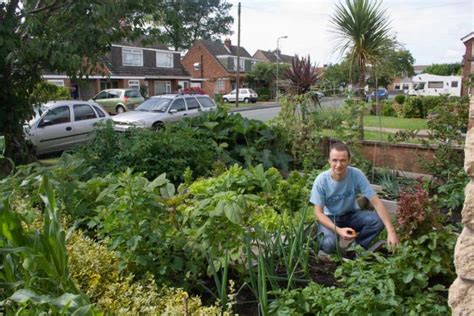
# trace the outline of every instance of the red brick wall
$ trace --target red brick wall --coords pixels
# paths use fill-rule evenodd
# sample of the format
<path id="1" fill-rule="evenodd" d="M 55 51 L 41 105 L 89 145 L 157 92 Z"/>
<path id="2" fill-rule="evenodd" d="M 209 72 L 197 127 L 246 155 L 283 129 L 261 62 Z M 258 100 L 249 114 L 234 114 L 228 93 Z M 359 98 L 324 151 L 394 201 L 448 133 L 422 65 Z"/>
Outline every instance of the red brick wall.
<path id="1" fill-rule="evenodd" d="M 466 47 L 465 55 L 463 57 L 463 68 L 462 72 L 463 78 L 462 95 L 467 95 L 468 91 L 468 86 L 467 88 L 466 82 L 468 82 L 468 78 L 470 74 L 474 72 L 474 69 L 471 68 L 471 63 L 474 59 L 473 54 L 473 50 L 474 38 L 464 43 Z"/>
<path id="2" fill-rule="evenodd" d="M 372 162 L 375 167 L 384 167 L 404 171 L 418 173 L 427 173 L 427 171 L 423 169 L 423 161 L 431 161 L 433 158 L 434 150 L 425 148 L 419 145 L 409 144 L 392 144 L 369 141 L 363 141 L 363 153 L 366 159 Z M 463 151 L 461 147 L 458 154 L 463 155 Z"/>
<path id="3" fill-rule="evenodd" d="M 202 82 L 202 88 L 206 93 L 212 97 L 214 96 L 214 84 L 217 79 L 227 77 L 229 74 L 224 68 L 204 46 L 201 42 L 197 41 L 190 49 L 181 62 L 187 71 L 191 74 L 192 78 L 202 78 L 207 80 Z M 200 70 L 194 70 L 194 63 L 201 63 Z M 226 83 L 226 92 L 230 91 L 230 81 L 227 88 L 227 81 Z"/>

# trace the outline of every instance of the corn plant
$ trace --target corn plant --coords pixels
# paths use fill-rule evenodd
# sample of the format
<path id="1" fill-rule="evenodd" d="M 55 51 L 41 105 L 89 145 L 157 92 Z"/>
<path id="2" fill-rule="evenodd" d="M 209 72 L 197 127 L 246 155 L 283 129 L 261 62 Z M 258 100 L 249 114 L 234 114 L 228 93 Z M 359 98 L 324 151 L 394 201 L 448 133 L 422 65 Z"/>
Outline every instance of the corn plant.
<path id="1" fill-rule="evenodd" d="M 3 299 L 0 304 L 9 312 L 38 314 L 36 313 L 72 313 L 83 315 L 92 315 L 97 313 L 86 296 L 78 290 L 69 274 L 67 263 L 68 261 L 65 243 L 65 233 L 60 224 L 59 213 L 53 189 L 47 177 L 43 175 L 40 179 L 40 188 L 39 192 L 44 208 L 43 225 L 41 230 L 30 231 L 24 227 L 22 218 L 11 209 L 7 198 L 0 202 L 0 220 L 2 224 L 0 232 L 0 261 L 3 268 L 0 274 L 0 281 L 5 291 L 1 293 Z"/>

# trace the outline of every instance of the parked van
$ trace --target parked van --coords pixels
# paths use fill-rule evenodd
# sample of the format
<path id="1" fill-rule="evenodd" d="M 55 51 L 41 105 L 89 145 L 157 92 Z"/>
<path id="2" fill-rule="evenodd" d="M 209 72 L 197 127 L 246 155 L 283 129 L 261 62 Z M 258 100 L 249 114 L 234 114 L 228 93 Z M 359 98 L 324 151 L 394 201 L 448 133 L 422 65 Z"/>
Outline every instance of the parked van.
<path id="1" fill-rule="evenodd" d="M 442 94 L 448 94 L 452 96 L 461 96 L 461 84 L 462 76 L 443 76 L 428 74 L 421 74 L 413 77 L 414 88 L 408 91 L 408 95 L 421 96 L 438 96 Z"/>

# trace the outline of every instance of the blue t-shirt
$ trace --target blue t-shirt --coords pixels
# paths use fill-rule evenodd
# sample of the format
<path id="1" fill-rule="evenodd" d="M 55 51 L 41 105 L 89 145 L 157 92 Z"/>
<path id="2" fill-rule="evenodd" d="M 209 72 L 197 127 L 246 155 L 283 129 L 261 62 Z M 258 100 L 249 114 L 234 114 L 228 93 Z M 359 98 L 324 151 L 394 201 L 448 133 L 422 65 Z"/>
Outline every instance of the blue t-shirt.
<path id="1" fill-rule="evenodd" d="M 357 195 L 360 193 L 369 199 L 371 199 L 376 194 L 366 177 L 360 169 L 348 166 L 345 178 L 338 182 L 331 177 L 331 170 L 324 171 L 316 177 L 312 188 L 310 200 L 310 203 L 324 207 L 324 214 L 332 216 L 341 216 L 351 211 L 359 209 L 359 207 L 356 202 Z"/>

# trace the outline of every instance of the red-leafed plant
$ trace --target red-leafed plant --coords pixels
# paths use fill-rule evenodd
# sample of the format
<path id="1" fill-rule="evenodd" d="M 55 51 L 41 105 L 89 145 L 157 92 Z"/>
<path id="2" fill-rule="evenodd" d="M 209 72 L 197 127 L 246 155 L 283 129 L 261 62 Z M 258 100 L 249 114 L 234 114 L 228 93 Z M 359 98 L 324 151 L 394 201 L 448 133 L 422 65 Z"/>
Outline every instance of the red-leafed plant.
<path id="1" fill-rule="evenodd" d="M 199 87 L 188 87 L 183 89 L 182 92 L 186 94 L 197 94 L 202 95 L 207 94 Z"/>
<path id="2" fill-rule="evenodd" d="M 398 230 L 402 239 L 417 238 L 430 232 L 440 227 L 440 214 L 438 209 L 434 203 L 430 199 L 428 192 L 423 188 L 422 181 L 418 180 L 414 187 L 411 188 L 411 190 L 407 190 L 400 192 L 399 203 L 397 215 L 398 226 Z"/>
<path id="3" fill-rule="evenodd" d="M 296 55 L 292 62 L 292 67 L 288 68 L 285 73 L 285 77 L 289 82 L 290 91 L 294 94 L 304 94 L 310 90 L 311 86 L 315 85 L 319 81 L 320 77 L 320 73 L 315 66 L 311 64 L 310 56 L 308 55 L 307 59 L 303 57 L 301 59 Z"/>

